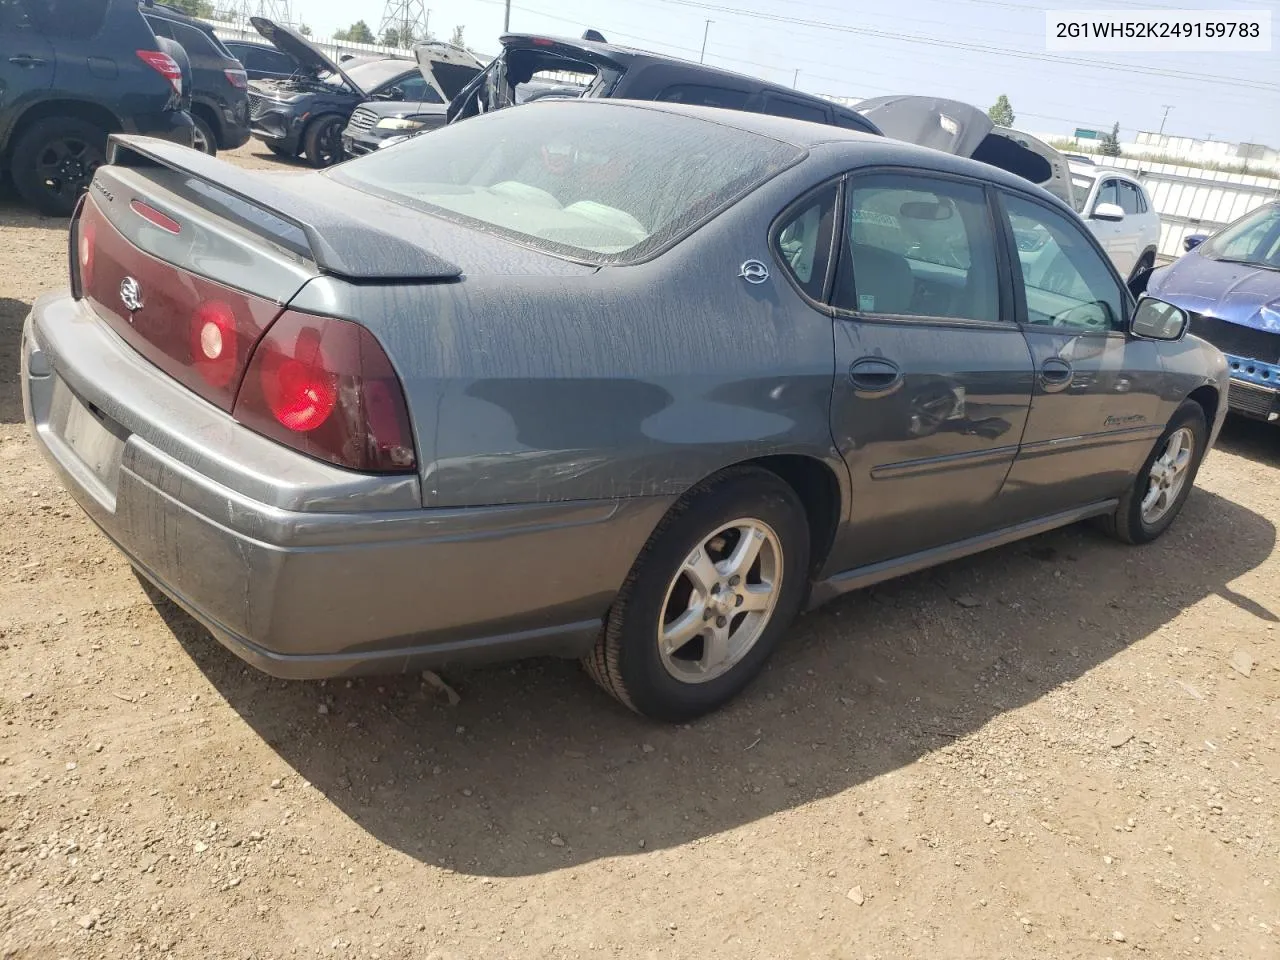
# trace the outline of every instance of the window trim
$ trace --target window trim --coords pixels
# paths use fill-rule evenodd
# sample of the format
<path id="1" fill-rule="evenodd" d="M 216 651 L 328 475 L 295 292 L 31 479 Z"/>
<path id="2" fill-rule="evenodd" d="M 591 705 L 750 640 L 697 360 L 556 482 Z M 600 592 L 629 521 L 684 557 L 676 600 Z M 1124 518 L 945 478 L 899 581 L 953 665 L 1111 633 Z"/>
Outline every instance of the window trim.
<path id="1" fill-rule="evenodd" d="M 846 172 L 842 177 L 836 212 L 838 229 L 834 238 L 831 275 L 826 292 L 826 302 L 833 316 L 839 319 L 870 323 L 905 324 L 918 326 L 1018 331 L 1019 326 L 1015 318 L 1014 308 L 1017 302 L 1012 288 L 1013 274 L 1001 241 L 1002 232 L 990 194 L 991 185 L 984 180 L 929 168 L 877 165 Z M 843 227 L 847 194 L 855 180 L 890 175 L 933 181 L 940 181 L 976 187 L 982 194 L 992 235 L 992 243 L 996 264 L 996 274 L 1000 319 L 992 321 L 967 318 L 912 314 L 869 313 L 837 306 L 833 302 L 835 272 L 842 258 L 847 237 Z"/>
<path id="2" fill-rule="evenodd" d="M 825 103 L 766 89 L 764 90 L 759 112 L 765 115 L 798 120 L 805 122 L 814 122 L 829 126 L 834 125 L 834 111 Z M 824 118 L 820 121 L 783 114 L 774 113 L 769 108 L 773 102 L 790 103 L 801 108 L 808 108 L 822 113 Z"/>
<path id="3" fill-rule="evenodd" d="M 1072 218 L 1062 210 L 1027 192 L 1007 186 L 991 184 L 990 188 L 994 205 L 999 215 L 998 223 L 1003 235 L 1006 254 L 1013 277 L 1014 310 L 1017 326 L 1024 332 L 1060 331 L 1063 336 L 1080 336 L 1096 338 L 1123 338 L 1126 342 L 1134 338 L 1130 334 L 1129 325 L 1136 302 L 1126 283 L 1094 233 L 1085 226 L 1072 224 L 1091 246 L 1102 261 L 1121 291 L 1124 314 L 1121 319 L 1122 329 L 1102 332 L 1073 327 L 1051 327 L 1030 323 L 1027 317 L 1025 286 L 1020 260 L 1017 256 L 1011 221 L 1004 200 L 1006 194 L 1015 196 L 1042 208 L 1059 214 L 1070 223 Z"/>
<path id="4" fill-rule="evenodd" d="M 846 176 L 841 174 L 828 178 L 812 187 L 785 205 L 781 211 L 771 221 L 767 235 L 767 244 L 773 261 L 797 294 L 813 308 L 830 317 L 834 311 L 830 301 L 838 258 L 835 253 L 839 246 L 838 227 L 843 209 L 843 182 Z M 809 200 L 827 189 L 835 189 L 831 232 L 827 239 L 826 263 L 820 299 L 816 299 L 806 292 L 781 255 L 778 245 L 778 237 L 794 213 L 807 204 Z"/>

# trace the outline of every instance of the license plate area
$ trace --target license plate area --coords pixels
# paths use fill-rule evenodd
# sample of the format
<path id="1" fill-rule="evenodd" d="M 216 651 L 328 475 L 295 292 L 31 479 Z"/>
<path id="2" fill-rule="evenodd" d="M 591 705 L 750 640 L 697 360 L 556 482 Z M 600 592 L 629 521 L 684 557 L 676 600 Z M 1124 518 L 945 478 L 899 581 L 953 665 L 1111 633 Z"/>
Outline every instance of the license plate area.
<path id="1" fill-rule="evenodd" d="M 50 425 L 53 431 L 102 489 L 104 499 L 113 504 L 118 483 L 121 462 L 127 434 L 123 429 L 94 406 L 82 400 L 59 378 L 55 381 L 50 412 Z"/>

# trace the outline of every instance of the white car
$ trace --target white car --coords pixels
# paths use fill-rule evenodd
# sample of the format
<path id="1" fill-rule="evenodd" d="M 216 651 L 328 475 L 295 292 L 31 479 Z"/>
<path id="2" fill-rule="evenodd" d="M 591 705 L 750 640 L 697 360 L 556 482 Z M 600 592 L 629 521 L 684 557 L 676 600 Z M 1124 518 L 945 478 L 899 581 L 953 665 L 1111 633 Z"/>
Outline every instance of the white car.
<path id="1" fill-rule="evenodd" d="M 1122 276 L 1131 277 L 1140 271 L 1154 266 L 1161 229 L 1160 220 L 1148 195 L 1141 183 L 1131 175 L 1118 169 L 1071 160 L 1070 167 L 1075 207 L 1108 254 Z"/>

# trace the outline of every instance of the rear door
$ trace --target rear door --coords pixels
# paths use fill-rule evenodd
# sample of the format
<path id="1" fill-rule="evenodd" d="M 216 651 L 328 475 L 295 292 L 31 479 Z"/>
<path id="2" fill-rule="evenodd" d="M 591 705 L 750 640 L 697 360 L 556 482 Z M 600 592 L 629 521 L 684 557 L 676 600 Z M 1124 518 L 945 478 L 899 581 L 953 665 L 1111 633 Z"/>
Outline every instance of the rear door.
<path id="1" fill-rule="evenodd" d="M 1002 219 L 1010 249 L 1014 249 L 1015 306 L 1036 370 L 1035 388 L 1022 445 L 1002 497 L 1019 520 L 1034 518 L 1117 496 L 1125 489 L 1163 427 L 1160 417 L 1163 375 L 1157 342 L 1129 338 L 1126 327 L 1131 301 L 1119 276 L 1076 219 L 1036 197 L 1001 191 Z"/>
<path id="2" fill-rule="evenodd" d="M 1031 403 L 1032 367 L 1027 345 L 1016 324 L 1007 262 L 1001 261 L 994 218 L 983 183 L 938 175 L 895 171 L 855 174 L 847 178 L 840 226 L 841 244 L 831 301 L 834 308 L 836 367 L 831 414 L 834 440 L 850 471 L 853 486 L 851 535 L 839 560 L 844 568 L 861 566 L 951 543 L 1005 525 L 1000 491 L 1016 454 Z"/>
<path id="3" fill-rule="evenodd" d="M 49 41 L 30 20 L 22 4 L 12 0 L 0 0 L 0 144 L 5 141 L 16 117 L 26 104 L 41 98 L 52 85 L 55 71 L 54 51 Z"/>

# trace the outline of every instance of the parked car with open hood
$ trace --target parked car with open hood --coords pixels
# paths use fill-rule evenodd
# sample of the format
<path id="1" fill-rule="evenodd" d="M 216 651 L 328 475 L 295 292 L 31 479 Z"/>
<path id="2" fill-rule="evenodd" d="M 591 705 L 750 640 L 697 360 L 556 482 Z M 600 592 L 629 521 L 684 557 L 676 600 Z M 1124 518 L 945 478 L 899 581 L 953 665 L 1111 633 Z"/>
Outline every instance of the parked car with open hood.
<path id="1" fill-rule="evenodd" d="M 253 17 L 250 22 L 264 38 L 299 62 L 299 71 L 287 79 L 267 79 L 250 81 L 249 98 L 252 133 L 274 153 L 288 158 L 301 154 L 312 167 L 324 167 L 342 160 L 341 134 L 356 107 L 364 101 L 383 99 L 403 100 L 402 83 L 423 83 L 415 62 L 406 58 L 384 57 L 341 66 L 295 31 L 261 17 Z"/>
<path id="2" fill-rule="evenodd" d="M 72 226 L 71 288 L 36 299 L 21 338 L 21 394 L 32 433 L 62 482 L 133 564 L 240 656 L 275 675 L 305 677 L 408 671 L 455 662 L 548 654 L 583 657 L 594 678 L 628 708 L 679 721 L 722 705 L 757 675 L 798 612 L 851 589 L 1089 517 L 1134 544 L 1155 539 L 1174 522 L 1225 414 L 1226 363 L 1216 348 L 1183 336 L 1186 314 L 1152 297 L 1135 304 L 1109 259 L 1069 207 L 1020 178 L 990 166 L 880 137 L 761 114 L 635 101 L 548 99 L 477 117 L 321 172 L 281 178 L 140 138 L 120 138 Z M 1033 253 L 1016 249 L 1011 235 L 1042 228 L 1051 236 Z"/>
<path id="3" fill-rule="evenodd" d="M 242 65 L 232 52 L 225 47 L 209 25 L 160 3 L 143 4 L 141 8 L 156 37 L 167 37 L 183 46 L 190 64 L 191 94 L 190 112 L 194 122 L 194 147 L 212 155 L 219 149 L 235 149 L 247 142 L 250 136 L 248 114 L 247 75 Z"/>
<path id="4" fill-rule="evenodd" d="M 1268 421 L 1280 420 L 1280 201 L 1272 201 L 1257 208 L 1210 236 L 1190 235 L 1184 241 L 1188 253 L 1150 275 L 1147 291 L 1186 310 L 1191 316 L 1191 332 L 1219 348 L 1227 357 L 1231 371 L 1230 406 L 1233 412 Z"/>
<path id="5" fill-rule="evenodd" d="M 1142 183 L 1135 177 L 1123 170 L 1090 163 L 1071 161 L 1070 167 L 1075 196 L 1075 207 L 1115 263 L 1122 275 L 1133 276 L 1154 267 L 1161 233 L 1160 219 Z"/>
<path id="6" fill-rule="evenodd" d="M 0 0 L 0 175 L 7 172 L 23 199 L 46 214 L 67 217 L 105 155 L 108 133 L 121 131 L 165 138 L 188 146 L 192 141 L 192 119 L 186 111 L 190 90 L 183 74 L 181 48 L 152 33 L 135 0 L 94 0 L 72 3 L 61 0 Z"/>

